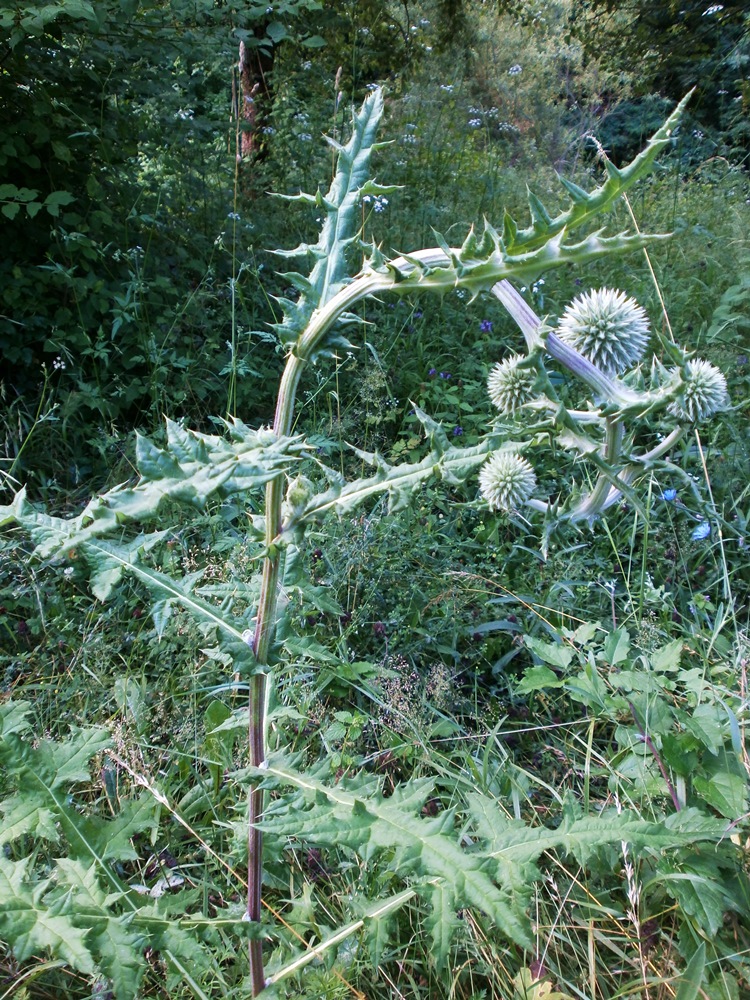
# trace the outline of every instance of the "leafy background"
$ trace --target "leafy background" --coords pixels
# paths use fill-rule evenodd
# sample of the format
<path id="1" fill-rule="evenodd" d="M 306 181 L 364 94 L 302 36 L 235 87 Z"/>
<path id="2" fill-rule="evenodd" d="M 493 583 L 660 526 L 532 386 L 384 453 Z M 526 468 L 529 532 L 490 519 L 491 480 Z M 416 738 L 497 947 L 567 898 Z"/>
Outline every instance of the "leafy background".
<path id="1" fill-rule="evenodd" d="M 269 421 L 281 359 L 271 325 L 283 319 L 276 298 L 290 295 L 273 249 L 311 240 L 316 206 L 290 206 L 268 196 L 328 188 L 333 161 L 319 134 L 345 139 L 351 110 L 374 83 L 387 82 L 387 111 L 376 175 L 399 189 L 372 198 L 362 217 L 365 237 L 399 252 L 434 243 L 433 228 L 460 244 L 471 221 L 524 214 L 528 183 L 552 210 L 561 203 L 557 171 L 589 188 L 598 174 L 592 131 L 618 163 L 633 155 L 691 85 L 699 85 L 673 151 L 630 198 L 641 228 L 676 233 L 651 259 L 673 329 L 726 372 L 734 409 L 684 444 L 679 460 L 695 484 L 652 481 L 645 496 L 647 519 L 617 508 L 590 534 L 561 535 L 543 560 L 533 524 L 483 511 L 471 486 L 429 485 L 396 517 L 379 501 L 310 535 L 301 556 L 317 591 L 288 594 L 297 648 L 280 667 L 272 733 L 294 764 L 278 762 L 268 826 L 268 899 L 288 924 L 271 961 L 278 967 L 359 916 L 363 926 L 279 988 L 289 996 L 697 996 L 740 998 L 748 988 L 746 693 L 748 461 L 747 446 L 748 16 L 742 4 L 566 3 L 275 4 L 63 0 L 0 6 L 0 208 L 6 252 L 0 262 L 3 470 L 58 514 L 78 514 L 84 498 L 133 476 L 135 428 L 160 438 L 164 414 L 213 434 L 216 417 L 238 416 L 252 428 Z M 214 634 L 179 611 L 152 618 L 145 590 L 128 583 L 106 605 L 91 599 L 76 555 L 44 568 L 30 561 L 24 539 L 8 534 L 0 574 L 3 835 L 1 945 L 3 990 L 32 997 L 130 995 L 169 996 L 245 994 L 242 921 L 245 697 Z M 303 383 L 305 429 L 329 464 L 361 474 L 348 444 L 419 462 L 429 448 L 414 402 L 470 445 L 486 426 L 485 379 L 491 365 L 515 345 L 516 333 L 496 301 L 372 301 L 333 365 L 311 367 Z M 502 935 L 501 909 L 455 909 L 451 891 L 420 886 L 390 920 L 369 916 L 370 902 L 403 892 L 404 845 L 397 840 L 361 852 L 325 832 L 320 799 L 349 781 L 397 811 L 404 795 L 412 819 L 486 861 L 502 829 L 561 830 L 604 808 L 641 822 L 701 809 L 703 821 L 733 824 L 719 848 L 660 848 L 653 839 L 568 852 L 560 834 L 503 875 L 535 923 L 532 942 Z M 170 532 L 161 569 L 202 572 L 216 599 L 251 607 L 258 550 L 239 505 L 216 502 L 189 521 L 168 506 L 160 526 Z M 555 317 L 582 285 L 626 287 L 659 323 L 660 305 L 648 267 L 634 256 L 549 275 L 525 292 L 538 313 Z M 235 69 L 243 41 L 256 83 L 255 153 L 240 160 L 242 82 Z M 706 540 L 691 536 L 710 499 L 723 522 Z M 306 790 L 287 782 L 304 764 L 311 777 Z M 539 479 L 560 484 L 552 453 Z M 493 816 L 480 817 L 477 793 L 496 803 Z M 613 232 L 630 224 L 623 205 L 609 223 Z"/>

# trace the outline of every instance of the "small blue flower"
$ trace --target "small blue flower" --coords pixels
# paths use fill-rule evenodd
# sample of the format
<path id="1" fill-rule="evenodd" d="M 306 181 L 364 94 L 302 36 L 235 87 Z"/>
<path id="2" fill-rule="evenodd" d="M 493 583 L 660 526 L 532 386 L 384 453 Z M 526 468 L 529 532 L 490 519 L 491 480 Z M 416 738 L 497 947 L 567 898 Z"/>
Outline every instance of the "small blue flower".
<path id="1" fill-rule="evenodd" d="M 493 324 L 491 320 L 486 319 L 481 321 L 480 326 L 480 332 L 485 333 L 491 333 L 493 328 Z"/>
<path id="2" fill-rule="evenodd" d="M 430 377 L 434 377 L 437 373 L 437 370 L 434 368 L 430 368 L 428 374 Z M 442 374 L 441 372 L 441 376 L 442 378 Z"/>
<path id="3" fill-rule="evenodd" d="M 462 427 L 458 426 L 455 426 L 453 430 L 453 436 L 461 436 L 463 435 L 463 431 Z"/>
<path id="4" fill-rule="evenodd" d="M 423 312 L 421 309 L 417 309 L 414 313 L 413 315 L 415 319 L 419 319 L 423 317 Z"/>
<path id="5" fill-rule="evenodd" d="M 691 539 L 696 540 L 706 539 L 711 533 L 711 524 L 707 521 L 701 521 L 693 530 L 691 533 Z"/>
<path id="6" fill-rule="evenodd" d="M 452 376 L 451 373 L 443 372 L 439 372 L 439 377 L 443 379 L 451 379 Z"/>
<path id="7" fill-rule="evenodd" d="M 662 494 L 662 499 L 668 502 L 672 502 L 676 500 L 677 496 L 677 492 L 676 489 L 670 488 L 664 490 Z"/>

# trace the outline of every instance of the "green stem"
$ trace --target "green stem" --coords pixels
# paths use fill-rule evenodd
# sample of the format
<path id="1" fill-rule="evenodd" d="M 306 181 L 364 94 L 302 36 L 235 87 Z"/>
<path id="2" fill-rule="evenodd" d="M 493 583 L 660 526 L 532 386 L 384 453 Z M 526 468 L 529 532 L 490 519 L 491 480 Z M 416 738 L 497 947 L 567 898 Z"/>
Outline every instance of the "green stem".
<path id="1" fill-rule="evenodd" d="M 263 562 L 261 588 L 253 646 L 254 656 L 260 669 L 267 667 L 276 625 L 278 605 L 278 588 L 281 565 L 281 548 L 274 542 L 281 534 L 284 475 L 278 475 L 265 486 L 265 533 L 266 555 Z M 247 918 L 253 922 L 261 922 L 262 862 L 263 833 L 258 827 L 264 808 L 264 793 L 262 788 L 254 787 L 250 793 L 248 829 L 248 873 Z M 259 672 L 252 678 L 249 697 L 249 744 L 251 766 L 262 767 L 266 759 L 266 721 L 267 673 Z M 273 431 L 279 436 L 287 435 L 292 423 L 296 390 L 304 362 L 290 355 L 281 381 Z M 262 940 L 249 941 L 250 978 L 254 997 L 266 987 L 262 953 Z"/>
<path id="2" fill-rule="evenodd" d="M 602 510 L 612 489 L 610 479 L 601 473 L 592 492 L 570 514 L 571 519 L 576 520 L 593 518 Z M 624 436 L 624 426 L 608 417 L 604 459 L 609 466 L 614 468 L 619 460 Z"/>

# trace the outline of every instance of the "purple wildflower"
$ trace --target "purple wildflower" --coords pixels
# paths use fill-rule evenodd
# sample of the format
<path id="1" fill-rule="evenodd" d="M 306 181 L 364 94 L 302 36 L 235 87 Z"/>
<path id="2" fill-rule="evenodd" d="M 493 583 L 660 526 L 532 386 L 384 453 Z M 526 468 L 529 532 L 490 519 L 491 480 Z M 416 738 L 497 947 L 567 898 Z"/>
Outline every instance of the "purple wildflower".
<path id="1" fill-rule="evenodd" d="M 451 379 L 452 376 L 451 373 L 445 372 L 440 372 L 438 377 L 445 379 Z"/>
<path id="2" fill-rule="evenodd" d="M 433 377 L 437 374 L 437 370 L 434 368 L 430 368 L 428 374 L 431 377 Z M 442 373 L 441 376 L 442 378 Z"/>
<path id="3" fill-rule="evenodd" d="M 463 434 L 463 428 L 460 426 L 455 426 L 453 430 L 453 436 L 462 436 Z"/>
<path id="4" fill-rule="evenodd" d="M 493 324 L 491 320 L 485 319 L 480 322 L 480 332 L 485 333 L 491 333 L 493 328 Z"/>

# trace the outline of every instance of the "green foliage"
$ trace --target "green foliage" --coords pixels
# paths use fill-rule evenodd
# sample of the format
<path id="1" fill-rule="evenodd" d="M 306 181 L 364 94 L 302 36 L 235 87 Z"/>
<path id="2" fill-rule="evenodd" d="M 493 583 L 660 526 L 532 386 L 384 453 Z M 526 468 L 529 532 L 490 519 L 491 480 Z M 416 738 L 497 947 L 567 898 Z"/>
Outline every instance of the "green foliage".
<path id="1" fill-rule="evenodd" d="M 365 201 L 393 191 L 371 182 L 370 156 L 384 102 L 376 91 L 355 117 L 349 142 L 332 144 L 339 163 L 328 193 L 296 198 L 313 206 L 323 224 L 317 244 L 301 244 L 290 255 L 309 259 L 310 271 L 281 278 L 296 291 L 278 295 L 285 317 L 274 326 L 287 355 L 273 430 L 254 430 L 236 419 L 224 422 L 225 435 L 199 434 L 169 420 L 164 448 L 142 435 L 137 444 L 138 483 L 103 491 L 72 517 L 54 517 L 32 505 L 21 491 L 0 513 L 2 526 L 18 525 L 35 546 L 31 562 L 60 560 L 102 600 L 118 596 L 124 571 L 150 591 L 156 636 L 164 637 L 188 617 L 168 613 L 183 608 L 198 623 L 203 655 L 235 674 L 228 691 L 250 687 L 249 713 L 228 707 L 213 687 L 206 705 L 191 706 L 199 727 L 179 766 L 189 787 L 177 809 L 143 777 L 147 791 L 183 825 L 225 826 L 228 810 L 243 813 L 234 781 L 251 778 L 251 832 L 266 831 L 268 885 L 286 900 L 289 931 L 279 929 L 273 984 L 318 958 L 345 963 L 361 931 L 377 963 L 388 960 L 416 893 L 424 905 L 434 960 L 424 966 L 440 982 L 455 949 L 466 944 L 467 911 L 488 917 L 488 933 L 532 949 L 527 911 L 547 856 L 570 855 L 593 879 L 609 876 L 618 847 L 633 882 L 627 844 L 636 849 L 653 895 L 679 901 L 690 931 L 716 937 L 724 911 L 745 912 L 730 884 L 738 860 L 727 844 L 696 853 L 694 843 L 719 841 L 747 804 L 738 753 L 736 715 L 705 695 L 702 678 L 681 669 L 674 643 L 656 649 L 641 664 L 623 631 L 614 629 L 600 642 L 595 625 L 564 636 L 571 649 L 530 636 L 527 645 L 546 665 L 533 667 L 513 692 L 515 699 L 564 697 L 585 709 L 592 726 L 582 807 L 552 794 L 558 825 L 541 825 L 528 791 L 536 768 L 504 762 L 492 775 L 490 748 L 447 770 L 445 779 L 373 778 L 358 752 L 369 738 L 366 704 L 387 693 L 371 686 L 379 665 L 349 653 L 345 634 L 337 644 L 298 634 L 311 608 L 345 625 L 344 603 L 330 593 L 325 577 L 304 578 L 305 541 L 332 510 L 351 520 L 355 509 L 386 493 L 393 515 L 420 503 L 425 526 L 437 524 L 426 482 L 439 477 L 464 501 L 466 478 L 488 454 L 513 445 L 504 421 L 485 429 L 472 405 L 453 416 L 450 389 L 432 394 L 439 408 L 472 428 L 464 443 L 416 405 L 405 446 L 385 458 L 374 447 L 353 449 L 337 470 L 328 458 L 342 443 L 296 433 L 295 399 L 305 367 L 352 346 L 339 327 L 362 322 L 349 310 L 375 293 L 411 294 L 457 289 L 469 299 L 509 276 L 525 283 L 564 263 L 582 263 L 646 245 L 648 237 L 586 233 L 590 222 L 647 173 L 674 130 L 673 116 L 632 164 L 618 169 L 607 161 L 607 180 L 592 192 L 564 181 L 571 204 L 556 215 L 530 194 L 531 225 L 522 230 L 508 213 L 502 234 L 487 223 L 456 248 L 439 236 L 437 247 L 391 258 L 364 235 Z M 88 976 L 99 967 L 122 996 L 138 988 L 146 973 L 142 947 L 148 943 L 197 996 L 205 995 L 186 969 L 188 960 L 226 996 L 241 974 L 237 960 L 221 963 L 214 948 L 225 930 L 252 938 L 249 989 L 256 995 L 264 986 L 259 922 L 209 919 L 207 902 L 180 893 L 152 903 L 132 881 L 139 840 L 157 829 L 152 801 L 120 794 L 105 778 L 105 796 L 115 818 L 101 819 L 98 801 L 72 804 L 60 792 L 79 782 L 91 785 L 89 759 L 110 749 L 101 730 L 85 730 L 57 743 L 29 744 L 21 711 L 7 703 L 8 728 L 0 736 L 10 784 L 2 801 L 10 833 L 0 904 L 23 917 L 4 932 L 21 960 L 48 950 Z M 608 382 L 574 356 L 566 366 L 607 399 L 608 437 L 603 458 L 561 401 L 554 409 L 562 446 L 594 463 L 607 491 L 626 495 L 641 516 L 648 513 L 619 467 L 618 422 L 666 406 L 680 388 L 677 374 L 656 394 Z M 265 676 L 276 673 L 292 691 L 306 672 L 320 695 L 351 695 L 358 703 L 332 706 L 323 726 L 319 715 L 308 723 L 331 757 L 317 765 L 265 752 L 267 705 L 273 710 L 273 740 L 305 736 L 306 713 L 275 701 Z M 299 848 L 341 850 L 340 874 L 361 863 L 356 890 L 319 906 L 308 880 L 294 877 L 280 852 Z M 145 731 L 149 711 L 147 688 L 134 673 L 116 679 L 112 701 L 138 734 Z M 173 547 L 192 533 L 204 532 L 206 550 L 218 557 L 243 539 L 243 574 L 178 558 Z M 606 770 L 605 792 L 638 808 L 614 809 L 591 798 L 594 723 L 600 725 L 616 756 Z M 515 317 L 536 359 L 547 350 L 565 360 L 551 335 L 541 342 L 536 314 L 508 294 L 498 296 Z M 252 767 L 233 773 L 240 733 L 250 722 Z M 459 727 L 438 715 L 436 695 L 432 734 L 451 740 Z M 523 631 L 510 617 L 484 625 L 511 638 Z M 499 540 L 500 530 L 477 524 L 476 549 Z M 50 842 L 67 856 L 46 865 L 36 845 Z M 248 879 L 260 888 L 261 853 L 256 839 Z M 396 731 L 388 736 L 394 759 L 413 753 Z M 134 300 L 125 294 L 118 303 L 119 336 Z M 684 981 L 699 983 L 704 964 L 689 962 Z M 561 490 L 568 488 L 551 458 L 548 478 Z M 565 504 L 553 502 L 544 509 L 550 523 L 559 519 Z M 682 364 L 685 354 L 663 342 L 666 360 Z M 656 445 L 638 470 L 650 471 L 661 456 Z M 286 961 L 301 941 L 291 941 L 298 926 L 307 952 Z M 535 978 L 524 977 L 504 991 L 534 988 Z M 372 632 L 387 641 L 388 626 L 380 619 Z M 261 821 L 263 792 L 276 794 Z M 602 507 L 592 503 L 581 516 L 589 521 Z M 265 522 L 256 514 L 265 487 Z M 536 445 L 549 440 L 540 420 Z M 396 878 L 411 886 L 393 895 Z M 512 551 L 505 571 L 521 562 Z M 456 654 L 456 639 L 439 652 Z M 430 766 L 444 767 L 437 749 Z M 512 801 L 513 819 L 499 803 Z M 451 535 L 436 527 L 442 545 Z M 636 465 L 628 443 L 625 461 Z"/>
<path id="2" fill-rule="evenodd" d="M 35 747 L 30 740 L 29 704 L 8 701 L 0 709 L 0 758 L 4 769 L 1 842 L 7 851 L 0 858 L 0 934 L 20 962 L 49 953 L 89 977 L 99 970 L 108 978 L 116 998 L 136 997 L 148 966 L 145 948 L 160 952 L 180 975 L 187 961 L 192 976 L 217 969 L 213 960 L 198 942 L 210 944 L 218 927 L 248 936 L 252 929 L 239 916 L 210 921 L 194 910 L 195 896 L 187 892 L 183 898 L 144 893 L 126 873 L 127 865 L 140 857 L 134 843 L 157 826 L 158 803 L 146 793 L 123 804 L 109 820 L 75 799 L 74 787 L 91 783 L 90 762 L 103 756 L 113 743 L 104 729 L 75 730 L 65 742 L 42 741 Z M 63 855 L 46 861 L 50 846 Z"/>
<path id="3" fill-rule="evenodd" d="M 263 829 L 310 845 L 351 849 L 369 864 L 386 854 L 388 867 L 401 878 L 423 876 L 419 890 L 432 908 L 425 924 L 432 938 L 432 950 L 439 968 L 447 962 L 453 937 L 459 925 L 454 913 L 467 904 L 487 914 L 499 931 L 524 948 L 531 948 L 533 939 L 526 911 L 535 879 L 540 877 L 535 864 L 544 852 L 558 849 L 574 855 L 584 865 L 601 846 L 623 842 L 656 851 L 722 837 L 724 824 L 694 810 L 688 810 L 661 823 L 646 821 L 636 815 L 612 810 L 593 817 L 577 817 L 573 809 L 556 829 L 532 828 L 522 822 L 510 820 L 491 797 L 479 793 L 468 795 L 458 828 L 456 807 L 443 809 L 426 819 L 423 807 L 434 791 L 434 781 L 417 781 L 400 785 L 385 799 L 379 783 L 368 776 L 340 780 L 334 786 L 327 783 L 328 762 L 302 772 L 273 755 L 256 774 L 271 787 L 291 785 L 296 791 L 270 807 L 263 822 Z"/>
<path id="4" fill-rule="evenodd" d="M 615 111 L 624 127 L 615 129 L 617 147 L 623 155 L 631 155 L 634 147 L 631 130 L 639 118 L 646 119 L 659 98 L 677 99 L 689 86 L 697 86 L 691 125 L 696 127 L 685 137 L 684 150 L 688 157 L 699 161 L 709 152 L 745 159 L 748 149 L 745 118 L 747 107 L 749 24 L 747 13 L 742 4 L 679 4 L 675 0 L 643 1 L 588 0 L 571 23 L 572 32 L 580 38 L 587 52 L 595 56 L 607 52 L 611 65 L 633 73 L 636 90 L 644 98 L 627 105 L 632 124 L 623 123 L 623 115 Z"/>

